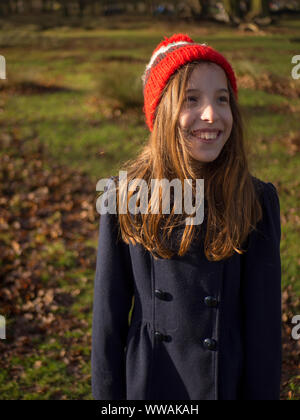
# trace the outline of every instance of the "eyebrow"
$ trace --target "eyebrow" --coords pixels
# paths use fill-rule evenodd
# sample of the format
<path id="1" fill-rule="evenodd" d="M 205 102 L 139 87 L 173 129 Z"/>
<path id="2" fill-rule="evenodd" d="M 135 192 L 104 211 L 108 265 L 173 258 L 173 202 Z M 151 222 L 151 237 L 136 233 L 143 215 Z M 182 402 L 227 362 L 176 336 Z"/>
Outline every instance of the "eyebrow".
<path id="1" fill-rule="evenodd" d="M 189 89 L 185 91 L 187 92 L 185 93 L 198 92 L 202 92 L 201 90 L 197 89 Z M 215 90 L 218 92 L 223 91 L 229 94 L 229 93 L 228 89 L 222 88 Z"/>

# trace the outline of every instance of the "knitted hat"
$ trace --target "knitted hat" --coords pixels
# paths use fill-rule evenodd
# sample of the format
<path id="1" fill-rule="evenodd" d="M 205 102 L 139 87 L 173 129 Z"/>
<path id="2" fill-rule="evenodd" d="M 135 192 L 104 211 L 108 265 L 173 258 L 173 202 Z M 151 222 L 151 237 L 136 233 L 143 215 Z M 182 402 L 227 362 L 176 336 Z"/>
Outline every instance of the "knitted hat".
<path id="1" fill-rule="evenodd" d="M 151 132 L 152 131 L 156 109 L 159 103 L 163 90 L 172 74 L 180 67 L 189 62 L 196 61 L 208 61 L 216 63 L 223 68 L 230 82 L 232 88 L 237 100 L 238 92 L 235 74 L 231 66 L 224 56 L 212 48 L 204 44 L 195 43 L 191 38 L 183 34 L 175 34 L 168 39 L 167 36 L 155 49 L 142 77 L 144 93 L 144 106 L 143 111 L 145 112 L 146 122 Z"/>

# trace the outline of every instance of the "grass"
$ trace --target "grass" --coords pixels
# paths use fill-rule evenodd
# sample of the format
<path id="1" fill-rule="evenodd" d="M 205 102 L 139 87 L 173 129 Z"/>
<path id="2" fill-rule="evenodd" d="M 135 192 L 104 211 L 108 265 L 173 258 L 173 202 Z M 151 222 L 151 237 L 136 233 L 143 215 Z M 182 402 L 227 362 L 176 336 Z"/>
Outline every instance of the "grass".
<path id="1" fill-rule="evenodd" d="M 12 361 L 15 369 L 21 371 L 18 381 L 10 381 L 6 372 L 2 371 L 0 375 L 1 391 L 1 399 L 43 400 L 48 399 L 90 399 L 87 393 L 87 387 L 84 387 L 83 383 L 78 383 L 75 388 L 72 377 L 68 371 L 68 366 L 66 362 L 59 360 L 59 356 L 65 347 L 59 344 L 59 337 L 53 337 L 46 342 L 37 343 L 37 356 L 24 359 L 15 357 Z M 83 354 L 83 350 L 79 348 L 73 348 L 73 350 Z M 67 335 L 65 341 L 71 336 Z"/>
<path id="2" fill-rule="evenodd" d="M 291 57 L 299 52 L 300 27 L 293 21 L 283 21 L 263 34 L 244 34 L 230 27 L 166 22 L 130 22 L 106 19 L 100 22 L 92 22 L 89 31 L 79 27 L 55 27 L 40 32 L 38 23 L 28 26 L 19 24 L 15 27 L 5 23 L 0 34 L 0 53 L 6 57 L 8 81 L 0 81 L 0 124 L 4 130 L 17 130 L 20 136 L 35 135 L 48 145 L 50 153 L 57 161 L 89 173 L 92 183 L 117 172 L 121 162 L 134 156 L 147 139 L 148 134 L 142 114 L 142 94 L 140 77 L 153 49 L 162 38 L 175 32 L 186 32 L 197 41 L 206 42 L 222 51 L 233 63 L 239 77 L 245 75 L 256 77 L 269 73 L 291 80 Z M 68 279 L 63 278 L 61 286 L 67 293 L 77 287 L 80 291 L 69 310 L 87 324 L 85 328 L 67 332 L 64 337 L 37 337 L 35 357 L 28 358 L 17 357 L 14 361 L 15 376 L 11 377 L 6 369 L 0 372 L 1 399 L 91 399 L 89 358 L 93 285 L 94 271 L 81 272 L 73 268 L 74 255 L 58 245 L 44 250 L 53 256 L 59 268 L 63 267 L 68 270 Z M 254 175 L 265 181 L 274 183 L 279 191 L 282 219 L 282 239 L 281 246 L 283 287 L 292 284 L 295 294 L 300 294 L 299 263 L 299 220 L 296 216 L 299 209 L 299 154 L 291 151 L 288 139 L 299 132 L 299 112 L 290 112 L 290 105 L 299 110 L 300 99 L 243 87 L 240 91 L 240 100 L 247 124 L 247 140 L 252 146 L 250 166 Z M 70 357 L 78 357 L 78 369 L 74 372 L 70 371 L 64 357 L 64 351 Z M 300 394 L 292 380 L 289 386 L 293 396 Z M 41 280 L 46 283 L 51 279 L 45 271 Z M 8 236 L 0 233 L 1 240 L 10 241 Z M 78 346 L 68 348 L 77 339 Z"/>

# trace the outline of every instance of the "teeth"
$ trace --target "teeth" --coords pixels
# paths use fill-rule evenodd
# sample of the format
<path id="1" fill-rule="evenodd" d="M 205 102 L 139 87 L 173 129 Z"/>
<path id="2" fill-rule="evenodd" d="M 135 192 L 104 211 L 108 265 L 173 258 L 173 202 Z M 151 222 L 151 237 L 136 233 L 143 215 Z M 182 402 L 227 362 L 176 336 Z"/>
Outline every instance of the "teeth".
<path id="1" fill-rule="evenodd" d="M 218 133 L 220 132 L 216 131 L 218 132 L 202 132 L 198 134 L 193 134 L 197 137 L 201 139 L 209 140 L 216 139 L 218 137 Z"/>

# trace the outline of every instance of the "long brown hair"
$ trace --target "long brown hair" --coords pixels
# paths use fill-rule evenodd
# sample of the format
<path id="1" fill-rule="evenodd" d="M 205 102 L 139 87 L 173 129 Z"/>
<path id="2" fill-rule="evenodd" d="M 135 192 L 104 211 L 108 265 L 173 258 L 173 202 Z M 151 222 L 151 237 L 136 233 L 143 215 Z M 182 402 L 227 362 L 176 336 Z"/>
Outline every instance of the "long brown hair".
<path id="1" fill-rule="evenodd" d="M 239 106 L 235 98 L 229 82 L 230 104 L 233 116 L 233 127 L 229 138 L 218 156 L 214 161 L 204 165 L 199 165 L 190 155 L 178 124 L 178 117 L 184 100 L 186 87 L 192 71 L 200 63 L 196 61 L 185 65 L 176 71 L 169 80 L 164 90 L 157 110 L 153 129 L 146 144 L 136 158 L 123 164 L 122 170 L 127 171 L 127 184 L 117 185 L 117 207 L 119 203 L 119 188 L 122 195 L 129 182 L 138 178 L 145 180 L 150 191 L 151 179 L 179 179 L 183 185 L 184 179 L 191 179 L 204 178 L 206 232 L 204 239 L 204 250 L 206 258 L 211 261 L 217 261 L 232 256 L 234 252 L 241 254 L 245 251 L 242 247 L 250 232 L 262 217 L 262 209 L 254 187 L 253 178 L 249 172 L 243 133 L 243 122 Z M 164 214 L 152 214 L 150 210 L 151 199 L 162 205 L 162 198 L 161 191 L 158 187 L 152 194 L 149 203 L 147 214 L 133 215 L 129 212 L 118 215 L 121 236 L 126 243 L 141 244 L 155 257 L 170 258 L 175 254 L 182 256 L 187 252 L 195 236 L 199 234 L 199 225 L 185 225 L 184 220 L 189 215 L 183 214 L 174 214 L 174 205 L 168 217 Z M 176 249 L 172 249 L 169 240 L 174 229 L 181 226 L 182 233 Z M 127 197 L 127 203 L 135 192 L 131 190 Z M 193 182 L 193 195 L 195 190 Z"/>

